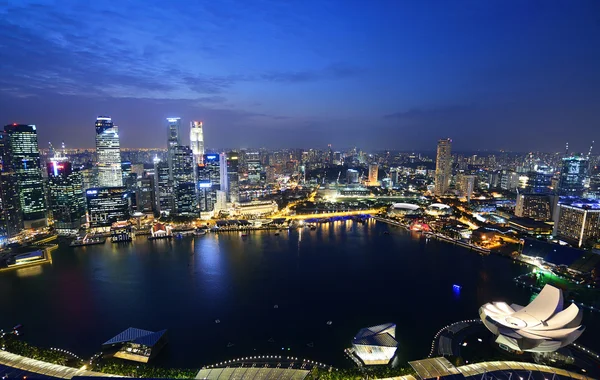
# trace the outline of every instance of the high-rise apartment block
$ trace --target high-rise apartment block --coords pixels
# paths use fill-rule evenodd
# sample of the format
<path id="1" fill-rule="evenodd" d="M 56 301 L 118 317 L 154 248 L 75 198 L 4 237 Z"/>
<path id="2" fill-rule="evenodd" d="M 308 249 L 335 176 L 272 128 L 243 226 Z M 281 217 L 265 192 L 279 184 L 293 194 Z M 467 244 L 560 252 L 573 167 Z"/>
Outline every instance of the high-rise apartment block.
<path id="1" fill-rule="evenodd" d="M 448 138 L 449 139 L 442 139 L 438 141 L 437 149 L 435 177 L 434 184 L 434 194 L 437 196 L 442 196 L 447 190 L 449 186 L 452 172 L 451 163 L 451 146 L 452 140 Z"/>

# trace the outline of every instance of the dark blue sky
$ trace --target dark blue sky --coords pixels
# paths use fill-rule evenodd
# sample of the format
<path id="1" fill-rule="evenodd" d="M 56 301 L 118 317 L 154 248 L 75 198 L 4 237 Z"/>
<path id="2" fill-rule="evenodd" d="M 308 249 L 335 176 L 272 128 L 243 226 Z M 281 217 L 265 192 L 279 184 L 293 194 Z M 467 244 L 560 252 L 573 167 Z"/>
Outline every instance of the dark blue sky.
<path id="1" fill-rule="evenodd" d="M 434 149 L 437 138 L 452 136 L 456 149 L 562 150 L 567 139 L 574 150 L 587 150 L 591 139 L 600 140 L 600 0 L 537 1 L 363 0 L 267 0 L 169 1 L 147 0 L 115 1 L 48 1 L 0 0 L 0 120 L 38 124 L 41 146 L 64 139 L 68 146 L 92 147 L 94 143 L 94 123 L 96 115 L 110 115 L 121 130 L 123 147 L 158 147 L 166 145 L 165 117 L 180 116 L 187 122 L 192 119 L 204 120 L 208 147 L 321 147 L 331 142 L 336 147 L 358 146 L 367 149 Z"/>

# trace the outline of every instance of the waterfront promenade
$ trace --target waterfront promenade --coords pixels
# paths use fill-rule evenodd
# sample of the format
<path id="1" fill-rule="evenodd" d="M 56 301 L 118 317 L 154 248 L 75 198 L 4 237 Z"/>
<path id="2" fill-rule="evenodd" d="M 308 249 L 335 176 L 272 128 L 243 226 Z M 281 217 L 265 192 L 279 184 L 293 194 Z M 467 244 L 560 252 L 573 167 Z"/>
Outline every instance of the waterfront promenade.
<path id="1" fill-rule="evenodd" d="M 29 358 L 3 351 L 0 351 L 0 365 L 16 369 L 22 371 L 54 378 L 66 379 L 70 379 L 74 377 L 124 377 L 97 372 L 89 371 L 85 369 L 78 369 L 60 365 L 49 363 L 34 359 Z M 27 374 L 19 376 L 22 378 L 27 378 Z"/>

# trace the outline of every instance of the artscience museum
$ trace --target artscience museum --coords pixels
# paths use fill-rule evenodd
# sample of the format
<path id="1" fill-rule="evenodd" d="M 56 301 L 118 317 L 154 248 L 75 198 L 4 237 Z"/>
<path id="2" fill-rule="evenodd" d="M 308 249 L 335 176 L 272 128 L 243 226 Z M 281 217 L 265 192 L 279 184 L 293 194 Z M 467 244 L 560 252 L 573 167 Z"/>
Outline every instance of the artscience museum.
<path id="1" fill-rule="evenodd" d="M 504 302 L 494 302 L 483 305 L 479 311 L 481 319 L 486 327 L 497 336 L 496 341 L 502 347 L 517 351 L 542 352 L 552 352 L 572 343 L 581 335 L 585 328 L 581 325 L 582 317 L 582 312 L 574 303 L 563 309 L 563 296 L 561 290 L 550 285 L 546 285 L 535 299 L 527 307 L 514 304 L 509 305 Z"/>

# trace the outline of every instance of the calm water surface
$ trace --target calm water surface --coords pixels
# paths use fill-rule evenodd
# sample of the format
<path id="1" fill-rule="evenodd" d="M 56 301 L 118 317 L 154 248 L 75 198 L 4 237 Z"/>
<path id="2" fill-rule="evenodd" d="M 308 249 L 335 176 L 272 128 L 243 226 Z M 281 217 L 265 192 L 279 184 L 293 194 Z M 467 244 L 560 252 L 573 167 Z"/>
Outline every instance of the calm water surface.
<path id="1" fill-rule="evenodd" d="M 156 330 L 169 329 L 169 344 L 157 359 L 157 364 L 168 366 L 197 367 L 240 356 L 264 354 L 288 354 L 340 366 L 351 365 L 342 352 L 359 328 L 387 322 L 396 322 L 401 359 L 410 360 L 426 357 L 435 333 L 448 323 L 477 317 L 478 306 L 493 299 L 525 304 L 530 300 L 531 292 L 514 284 L 512 278 L 526 271 L 526 267 L 497 256 L 482 257 L 465 249 L 436 241 L 427 241 L 416 234 L 373 221 L 363 225 L 349 221 L 322 225 L 317 231 L 302 230 L 283 232 L 278 236 L 266 231 L 255 232 L 244 238 L 237 233 L 225 233 L 161 241 L 149 241 L 139 236 L 134 244 L 122 245 L 112 244 L 75 248 L 63 244 L 53 254 L 53 264 L 0 273 L 0 326 L 6 329 L 22 322 L 28 341 L 37 345 L 62 347 L 87 358 L 99 350 L 102 343 L 128 327 Z M 599 350 L 593 336 L 600 336 L 599 314 L 585 313 L 584 322 L 588 327 L 579 342 Z M 453 283 L 463 286 L 459 295 L 453 291 Z"/>

